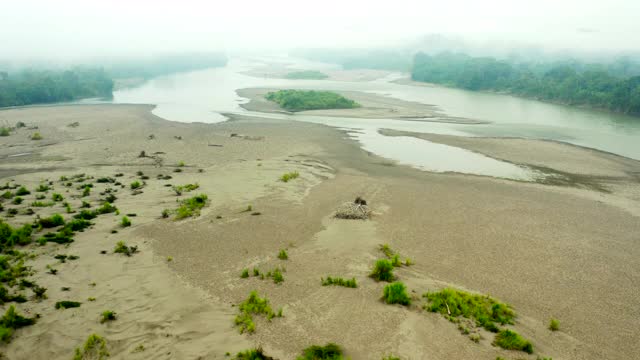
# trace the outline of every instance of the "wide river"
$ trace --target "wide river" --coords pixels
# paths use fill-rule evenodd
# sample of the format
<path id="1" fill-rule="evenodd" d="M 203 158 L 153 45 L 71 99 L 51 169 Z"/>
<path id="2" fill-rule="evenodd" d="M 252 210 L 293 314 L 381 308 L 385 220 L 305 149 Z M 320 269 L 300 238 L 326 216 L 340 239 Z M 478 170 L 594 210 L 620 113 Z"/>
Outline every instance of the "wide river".
<path id="1" fill-rule="evenodd" d="M 231 113 L 320 123 L 348 130 L 348 134 L 359 142 L 363 148 L 383 157 L 428 171 L 443 172 L 449 171 L 525 180 L 541 176 L 530 169 L 499 161 L 462 149 L 410 137 L 389 137 L 378 134 L 378 129 L 383 128 L 421 132 L 471 136 L 516 137 L 556 140 L 598 149 L 640 160 L 640 118 L 538 102 L 505 95 L 474 92 L 442 87 L 402 85 L 390 82 L 403 74 L 393 74 L 386 78 L 367 82 L 271 79 L 249 76 L 241 73 L 265 65 L 256 59 L 233 59 L 224 67 L 154 78 L 138 87 L 115 91 L 113 103 L 155 104 L 154 115 L 173 121 L 214 123 L 227 120 L 221 113 Z M 258 113 L 245 110 L 238 105 L 248 100 L 238 96 L 235 90 L 249 87 L 267 87 L 358 91 L 371 92 L 405 100 L 437 105 L 447 115 L 488 121 L 488 124 L 470 125 L 378 119 L 363 119 Z M 336 66 L 288 58 L 269 58 L 269 62 L 282 61 L 297 69 L 330 69 Z"/>

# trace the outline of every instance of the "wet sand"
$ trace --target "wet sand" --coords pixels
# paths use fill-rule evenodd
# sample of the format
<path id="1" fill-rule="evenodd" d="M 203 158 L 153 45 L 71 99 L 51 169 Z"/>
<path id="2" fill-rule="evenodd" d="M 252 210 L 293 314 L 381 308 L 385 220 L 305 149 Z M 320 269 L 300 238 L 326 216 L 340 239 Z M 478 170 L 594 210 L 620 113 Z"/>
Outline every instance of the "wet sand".
<path id="1" fill-rule="evenodd" d="M 0 112 L 1 117 L 37 126 L 44 139 L 39 142 L 28 140 L 29 130 L 23 129 L 3 140 L 0 150 L 0 173 L 32 189 L 43 180 L 82 172 L 97 177 L 123 173 L 123 185 L 138 179 L 137 170 L 149 176 L 142 194 L 134 195 L 128 187 L 118 189 L 116 205 L 124 213 L 136 213 L 131 228 L 118 228 L 120 216 L 104 215 L 97 218 L 95 227 L 79 234 L 71 245 L 27 246 L 40 255 L 32 262 L 35 281 L 49 289 L 47 300 L 16 305 L 24 313 L 42 315 L 36 325 L 18 330 L 12 342 L 0 349 L 9 359 L 68 359 L 92 331 L 105 337 L 113 359 L 223 359 L 226 353 L 261 345 L 269 355 L 282 359 L 295 358 L 306 346 L 332 341 L 341 345 L 352 359 L 378 359 L 392 354 L 407 359 L 534 359 L 538 356 L 568 359 L 633 358 L 640 348 L 636 340 L 640 321 L 640 307 L 636 301 L 640 275 L 639 216 L 601 198 L 613 195 L 592 190 L 454 174 L 435 174 L 395 165 L 362 150 L 340 130 L 314 124 L 234 116 L 230 121 L 214 125 L 172 123 L 150 115 L 150 106 L 88 105 L 7 110 Z M 490 295 L 513 305 L 519 316 L 513 328 L 534 343 L 534 355 L 492 347 L 493 334 L 482 330 L 480 343 L 473 342 L 442 316 L 421 310 L 421 293 L 451 286 Z M 415 298 L 410 308 L 384 304 L 380 299 L 384 285 L 367 277 L 374 260 L 382 256 L 376 246 L 386 243 L 416 264 L 395 270 Z M 241 336 L 233 324 L 237 306 L 253 289 L 268 297 L 274 309 L 282 307 L 284 316 L 270 321 L 256 316 L 256 333 Z M 199 217 L 180 221 L 160 218 L 161 209 L 174 208 L 179 197 L 164 184 L 197 183 L 211 201 Z M 577 164 L 573 159 L 589 159 L 596 155 L 578 147 L 565 154 L 554 148 L 529 158 L 542 164 L 589 175 L 589 167 Z M 358 196 L 366 198 L 375 213 L 369 221 L 337 220 L 332 215 L 337 206 Z M 283 283 L 239 276 L 244 268 L 266 270 L 286 266 Z M 496 144 L 474 150 L 498 157 L 516 153 L 520 144 L 495 140 Z M 322 287 L 319 278 L 329 276 L 356 277 L 359 288 Z M 599 158 L 594 167 L 595 174 L 616 176 L 626 171 L 612 159 Z M 111 253 L 118 240 L 140 246 L 141 252 L 130 257 Z M 52 305 L 59 300 L 83 301 L 79 309 L 55 310 Z M 100 325 L 99 313 L 106 309 L 117 311 L 118 320 Z M 78 254 L 81 258 L 60 265 L 52 256 L 58 253 Z M 278 181 L 280 174 L 297 170 L 301 177 L 286 183 Z M 14 225 L 32 221 L 34 216 L 7 217 L 2 217 Z M 58 206 L 33 209 L 42 216 L 65 210 Z M 559 333 L 546 329 L 551 316 L 561 320 Z M 96 204 L 105 185 L 98 183 L 89 200 Z M 76 210 L 82 198 L 74 199 L 75 188 L 64 194 Z M 47 263 L 60 269 L 56 276 L 45 273 Z M 277 259 L 278 250 L 288 249 L 289 260 Z M 171 180 L 157 180 L 157 174 L 170 174 Z M 628 199 L 628 206 L 638 208 L 637 199 Z M 156 158 L 138 157 L 142 150 Z M 142 343 L 145 351 L 131 352 Z M 55 181 L 55 191 L 65 190 Z M 77 120 L 79 127 L 67 127 Z"/>

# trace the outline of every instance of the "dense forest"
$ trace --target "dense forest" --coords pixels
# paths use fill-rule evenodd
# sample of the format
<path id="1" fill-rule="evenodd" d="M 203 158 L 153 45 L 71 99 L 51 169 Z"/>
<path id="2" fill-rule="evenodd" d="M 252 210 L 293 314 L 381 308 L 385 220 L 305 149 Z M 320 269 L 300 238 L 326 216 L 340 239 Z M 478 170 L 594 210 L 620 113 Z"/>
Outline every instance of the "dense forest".
<path id="1" fill-rule="evenodd" d="M 535 64 L 519 63 L 515 64 L 489 57 L 471 57 L 463 54 L 445 53 L 434 55 L 419 53 L 415 57 L 411 75 L 413 80 L 447 85 L 472 90 L 483 90 L 507 92 L 517 95 L 538 99 L 572 105 L 584 105 L 629 114 L 640 114 L 640 76 L 625 76 L 629 70 L 618 62 L 609 65 L 593 64 L 585 64 L 578 62 L 561 62 L 550 64 Z"/>
<path id="2" fill-rule="evenodd" d="M 264 97 L 268 100 L 276 102 L 283 108 L 293 112 L 297 111 L 323 109 L 342 109 L 355 108 L 361 106 L 356 102 L 346 98 L 339 94 L 327 91 L 314 91 L 292 90 L 281 90 L 274 92 L 270 92 Z"/>
<path id="3" fill-rule="evenodd" d="M 0 107 L 18 106 L 72 101 L 85 98 L 111 98 L 114 87 L 114 79 L 135 78 L 147 79 L 156 76 L 172 73 L 196 70 L 226 65 L 227 59 L 225 55 L 220 53 L 200 53 L 196 54 L 167 55 L 140 59 L 131 59 L 105 63 L 95 68 L 88 68 L 78 67 L 68 70 L 49 69 L 45 70 L 14 70 L 10 73 L 0 69 Z"/>
<path id="4" fill-rule="evenodd" d="M 71 101 L 83 98 L 112 97 L 113 81 L 103 69 L 81 68 L 66 71 L 41 71 L 27 70 L 13 74 L 5 72 L 0 72 L 0 107 L 15 106 L 48 103 Z"/>

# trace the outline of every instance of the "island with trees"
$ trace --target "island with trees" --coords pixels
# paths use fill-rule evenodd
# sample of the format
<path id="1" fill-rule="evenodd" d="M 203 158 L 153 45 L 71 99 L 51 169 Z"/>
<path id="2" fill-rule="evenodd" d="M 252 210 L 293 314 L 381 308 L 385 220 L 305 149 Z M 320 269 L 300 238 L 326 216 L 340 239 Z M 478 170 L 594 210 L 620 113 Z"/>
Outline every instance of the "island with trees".
<path id="1" fill-rule="evenodd" d="M 279 90 L 274 92 L 270 92 L 265 95 L 265 98 L 276 103 L 288 111 L 294 112 L 308 110 L 331 109 L 348 109 L 360 107 L 358 103 L 337 93 L 328 91 L 302 90 Z"/>

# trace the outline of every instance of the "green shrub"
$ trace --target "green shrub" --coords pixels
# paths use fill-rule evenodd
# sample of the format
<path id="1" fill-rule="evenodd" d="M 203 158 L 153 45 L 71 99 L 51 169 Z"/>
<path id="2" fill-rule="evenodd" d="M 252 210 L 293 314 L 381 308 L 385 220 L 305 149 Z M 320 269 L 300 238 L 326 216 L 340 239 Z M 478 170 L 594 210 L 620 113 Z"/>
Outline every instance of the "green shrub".
<path id="1" fill-rule="evenodd" d="M 23 202 L 23 198 L 18 196 L 16 196 L 15 198 L 14 196 L 12 203 L 15 205 L 19 205 Z"/>
<path id="2" fill-rule="evenodd" d="M 263 350 L 260 347 L 256 349 L 247 350 L 243 352 L 240 352 L 236 355 L 235 360 L 275 360 L 275 359 L 264 354 Z"/>
<path id="3" fill-rule="evenodd" d="M 55 309 L 63 309 L 76 308 L 81 306 L 81 304 L 80 302 L 72 301 L 59 301 L 55 303 Z"/>
<path id="4" fill-rule="evenodd" d="M 243 269 L 242 273 L 241 274 L 241 278 L 248 278 L 249 276 L 249 270 L 247 269 Z"/>
<path id="5" fill-rule="evenodd" d="M 104 323 L 108 321 L 113 321 L 117 319 L 117 314 L 114 312 L 110 310 L 106 310 L 101 313 L 101 318 L 100 323 Z"/>
<path id="6" fill-rule="evenodd" d="M 101 215 L 111 213 L 117 213 L 118 211 L 117 207 L 113 206 L 112 204 L 108 202 L 104 202 L 103 205 L 96 209 L 95 211 L 97 215 Z"/>
<path id="7" fill-rule="evenodd" d="M 114 249 L 114 253 L 121 253 L 127 255 L 125 256 L 130 256 L 135 253 L 137 252 L 137 246 L 127 246 L 124 241 L 119 241 L 116 245 Z"/>
<path id="8" fill-rule="evenodd" d="M 333 343 L 328 343 L 327 345 L 323 346 L 314 345 L 304 349 L 302 355 L 296 358 L 298 360 L 344 360 L 342 349 L 337 345 Z"/>
<path id="9" fill-rule="evenodd" d="M 138 181 L 137 180 L 135 181 L 130 184 L 130 188 L 133 190 L 138 189 L 142 187 L 142 184 Z"/>
<path id="10" fill-rule="evenodd" d="M 91 187 L 87 186 L 83 189 L 82 197 L 85 197 L 90 196 L 91 191 Z"/>
<path id="11" fill-rule="evenodd" d="M 132 224 L 130 220 L 127 216 L 123 216 L 125 217 L 122 217 L 121 224 L 122 227 L 128 227 Z"/>
<path id="12" fill-rule="evenodd" d="M 82 350 L 80 348 L 76 348 L 73 360 L 106 360 L 110 355 L 107 349 L 105 339 L 100 336 L 96 334 L 92 334 L 87 339 Z"/>
<path id="13" fill-rule="evenodd" d="M 86 220 L 82 219 L 74 219 L 66 223 L 65 228 L 67 228 L 71 230 L 72 231 L 82 231 L 92 225 L 92 223 Z"/>
<path id="14" fill-rule="evenodd" d="M 351 288 L 357 288 L 357 283 L 355 279 L 356 278 L 349 279 L 345 279 L 338 277 L 333 277 L 329 276 L 325 279 L 326 278 L 321 278 L 322 287 L 323 286 L 327 286 L 331 285 L 340 286 Z"/>
<path id="15" fill-rule="evenodd" d="M 235 319 L 235 323 L 240 329 L 241 334 L 245 331 L 251 333 L 255 331 L 255 325 L 253 321 L 253 315 L 265 315 L 269 320 L 276 316 L 270 307 L 266 298 L 260 298 L 256 291 L 252 291 L 247 299 L 239 305 L 240 314 L 237 315 Z"/>
<path id="16" fill-rule="evenodd" d="M 287 182 L 291 180 L 295 179 L 299 177 L 299 173 L 296 171 L 287 173 L 281 175 L 280 180 L 286 183 Z"/>
<path id="17" fill-rule="evenodd" d="M 493 344 L 505 349 L 510 350 L 518 350 L 523 351 L 529 354 L 533 353 L 533 347 L 531 343 L 520 336 L 517 332 L 507 329 L 502 330 L 496 334 Z"/>
<path id="18" fill-rule="evenodd" d="M 30 191 L 25 188 L 27 187 L 22 186 L 16 191 L 16 195 L 18 196 L 22 196 L 29 195 L 30 193 Z"/>
<path id="19" fill-rule="evenodd" d="M 36 321 L 35 318 L 28 318 L 21 315 L 16 311 L 15 306 L 11 305 L 7 310 L 4 315 L 0 320 L 0 339 L 8 343 L 10 341 L 13 334 L 13 330 L 27 326 L 33 325 Z"/>
<path id="20" fill-rule="evenodd" d="M 0 127 L 0 136 L 5 137 L 10 135 L 10 131 L 9 128 L 7 128 L 3 126 L 4 127 Z"/>
<path id="21" fill-rule="evenodd" d="M 50 190 L 49 186 L 45 184 L 40 184 L 36 189 L 37 192 L 46 192 Z"/>
<path id="22" fill-rule="evenodd" d="M 407 306 L 411 304 L 411 300 L 406 291 L 405 285 L 401 282 L 396 282 L 386 285 L 383 291 L 383 298 L 387 304 L 399 304 Z"/>
<path id="23" fill-rule="evenodd" d="M 42 140 L 43 138 L 39 132 L 36 132 L 31 135 L 31 140 Z"/>
<path id="24" fill-rule="evenodd" d="M 36 207 L 50 207 L 56 204 L 53 201 L 49 202 L 36 201 L 32 203 L 31 202 L 31 206 Z"/>
<path id="25" fill-rule="evenodd" d="M 287 260 L 288 258 L 287 250 L 283 249 L 279 251 L 278 258 L 281 260 Z"/>
<path id="26" fill-rule="evenodd" d="M 460 316 L 475 319 L 478 325 L 490 331 L 495 332 L 499 330 L 496 324 L 513 324 L 516 315 L 509 305 L 500 302 L 487 296 L 471 294 L 463 291 L 448 288 L 437 292 L 428 293 L 425 297 L 431 302 L 424 308 L 432 312 L 438 312 L 452 319 Z"/>
<path id="27" fill-rule="evenodd" d="M 550 321 L 549 325 L 549 329 L 552 331 L 558 331 L 559 329 L 559 324 L 560 326 L 559 320 L 552 318 Z"/>
<path id="28" fill-rule="evenodd" d="M 278 268 L 277 268 L 272 272 L 272 276 L 274 283 L 278 284 L 284 281 L 284 278 L 280 269 Z"/>
<path id="29" fill-rule="evenodd" d="M 64 200 L 64 198 L 61 194 L 57 193 L 53 193 L 52 196 L 52 200 L 56 202 L 59 202 Z"/>
<path id="30" fill-rule="evenodd" d="M 380 259 L 376 261 L 373 271 L 370 276 L 378 281 L 383 281 L 390 282 L 394 280 L 393 269 L 393 264 L 388 260 L 384 259 Z"/>
<path id="31" fill-rule="evenodd" d="M 5 199 L 10 199 L 14 197 L 14 194 L 10 191 L 6 191 L 0 196 Z"/>
<path id="32" fill-rule="evenodd" d="M 201 209 L 206 205 L 208 197 L 202 193 L 201 195 L 195 196 L 191 198 L 186 199 L 181 202 L 181 206 L 175 211 L 175 219 L 178 220 L 183 219 L 188 217 L 199 216 Z"/>
<path id="33" fill-rule="evenodd" d="M 44 228 L 51 228 L 64 225 L 65 221 L 63 217 L 59 214 L 53 214 L 53 215 L 47 218 L 43 218 L 39 219 L 38 224 Z"/>

